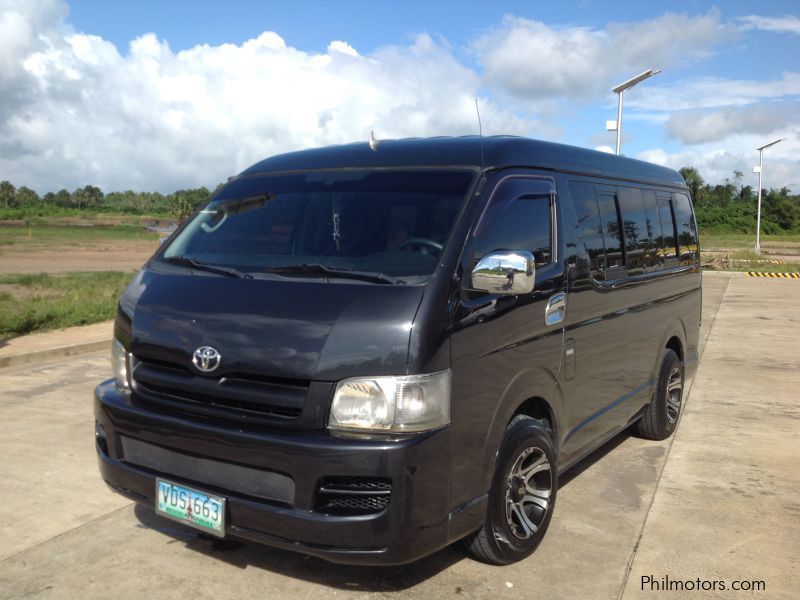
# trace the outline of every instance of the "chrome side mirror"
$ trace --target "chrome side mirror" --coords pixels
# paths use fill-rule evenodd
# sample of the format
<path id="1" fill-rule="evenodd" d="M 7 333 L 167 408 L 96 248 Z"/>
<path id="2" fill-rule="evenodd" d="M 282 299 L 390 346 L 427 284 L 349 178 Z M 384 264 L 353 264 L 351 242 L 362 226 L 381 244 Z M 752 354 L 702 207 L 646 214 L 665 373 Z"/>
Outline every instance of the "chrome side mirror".
<path id="1" fill-rule="evenodd" d="M 527 251 L 494 251 L 481 258 L 472 271 L 472 289 L 500 295 L 512 295 L 527 294 L 533 291 L 535 278 L 534 255 Z"/>

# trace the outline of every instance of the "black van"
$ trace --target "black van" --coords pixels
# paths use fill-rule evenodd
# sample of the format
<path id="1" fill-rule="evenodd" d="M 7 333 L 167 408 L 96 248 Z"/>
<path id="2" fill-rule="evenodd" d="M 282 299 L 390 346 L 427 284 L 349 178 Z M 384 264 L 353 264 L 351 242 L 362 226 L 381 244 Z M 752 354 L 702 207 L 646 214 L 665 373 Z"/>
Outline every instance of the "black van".
<path id="1" fill-rule="evenodd" d="M 261 161 L 229 182 L 169 239 L 134 279 L 120 300 L 113 345 L 114 378 L 96 387 L 96 444 L 102 477 L 114 489 L 163 515 L 217 536 L 244 538 L 342 563 L 395 564 L 411 562 L 463 538 L 474 556 L 500 565 L 527 557 L 543 538 L 555 506 L 559 474 L 631 424 L 646 438 L 662 439 L 674 432 L 680 413 L 684 379 L 697 363 L 701 300 L 698 236 L 689 193 L 679 173 L 652 164 L 568 146 L 512 137 L 461 137 L 361 143 L 285 154 Z"/>

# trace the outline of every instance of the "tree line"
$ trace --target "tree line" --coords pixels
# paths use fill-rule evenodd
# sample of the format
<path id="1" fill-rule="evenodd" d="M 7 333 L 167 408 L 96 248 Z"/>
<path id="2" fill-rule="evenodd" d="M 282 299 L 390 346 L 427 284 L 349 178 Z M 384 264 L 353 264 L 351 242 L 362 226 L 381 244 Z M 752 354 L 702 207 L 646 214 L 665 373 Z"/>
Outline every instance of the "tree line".
<path id="1" fill-rule="evenodd" d="M 87 185 L 70 192 L 65 189 L 55 192 L 49 192 L 41 196 L 26 186 L 16 187 L 8 180 L 0 182 L 0 218 L 28 218 L 34 216 L 48 216 L 77 211 L 121 213 L 156 215 L 169 215 L 179 219 L 184 218 L 209 199 L 223 184 L 218 185 L 213 191 L 205 187 L 178 190 L 170 194 L 163 194 L 159 192 L 135 192 L 131 190 L 105 193 L 97 186 Z"/>
<path id="2" fill-rule="evenodd" d="M 70 192 L 65 189 L 55 192 L 49 192 L 40 197 L 34 190 L 24 186 L 17 188 L 9 181 L 1 181 L 0 186 L 0 218 L 26 218 L 78 211 L 109 212 L 139 214 L 167 215 L 180 219 L 184 218 L 209 199 L 223 184 L 211 190 L 205 187 L 178 190 L 172 193 L 122 191 L 105 193 L 97 186 L 87 185 Z M 735 171 L 721 184 L 707 184 L 698 170 L 692 166 L 679 169 L 693 197 L 698 225 L 701 230 L 716 233 L 755 233 L 757 191 L 743 183 L 743 172 Z M 767 234 L 800 233 L 800 196 L 783 187 L 779 189 L 762 190 L 762 231 Z"/>
<path id="3" fill-rule="evenodd" d="M 702 230 L 717 233 L 755 233 L 757 206 L 757 191 L 750 186 L 743 184 L 743 172 L 735 171 L 721 184 L 711 185 L 706 183 L 698 170 L 693 167 L 684 167 L 679 170 L 690 191 L 694 203 L 698 227 Z M 788 187 L 777 189 L 762 190 L 762 213 L 761 218 L 762 232 L 767 234 L 800 233 L 800 195 L 792 193 Z"/>

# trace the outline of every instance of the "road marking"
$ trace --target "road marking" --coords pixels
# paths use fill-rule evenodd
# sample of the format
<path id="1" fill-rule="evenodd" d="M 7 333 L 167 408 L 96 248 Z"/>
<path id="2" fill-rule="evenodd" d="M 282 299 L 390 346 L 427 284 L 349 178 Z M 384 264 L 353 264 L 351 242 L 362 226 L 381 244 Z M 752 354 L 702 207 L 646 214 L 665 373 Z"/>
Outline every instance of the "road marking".
<path id="1" fill-rule="evenodd" d="M 795 272 L 791 273 L 781 273 L 759 272 L 751 272 L 746 273 L 751 277 L 758 277 L 777 278 L 781 278 L 800 279 L 800 273 Z"/>

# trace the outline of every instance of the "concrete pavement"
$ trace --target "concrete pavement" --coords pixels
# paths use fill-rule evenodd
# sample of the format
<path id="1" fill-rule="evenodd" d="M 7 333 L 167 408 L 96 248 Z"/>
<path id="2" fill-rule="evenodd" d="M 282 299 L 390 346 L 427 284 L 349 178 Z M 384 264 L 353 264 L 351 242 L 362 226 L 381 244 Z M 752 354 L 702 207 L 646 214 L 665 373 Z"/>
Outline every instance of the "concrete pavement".
<path id="1" fill-rule="evenodd" d="M 685 578 L 711 575 L 767 579 L 767 592 L 757 597 L 789 597 L 785 591 L 800 586 L 788 560 L 797 557 L 798 488 L 795 471 L 786 459 L 797 454 L 798 421 L 793 402 L 797 396 L 776 366 L 796 370 L 799 323 L 788 307 L 800 305 L 800 281 L 750 279 L 738 275 L 706 274 L 702 339 L 708 339 L 708 357 L 703 356 L 675 442 L 651 442 L 623 433 L 562 477 L 557 508 L 548 534 L 536 554 L 518 565 L 492 568 L 467 558 L 459 548 L 450 548 L 408 567 L 382 569 L 334 566 L 320 560 L 247 543 L 213 540 L 142 510 L 108 491 L 98 476 L 94 457 L 91 388 L 109 373 L 107 352 L 50 364 L 0 370 L 0 440 L 5 457 L 0 463 L 0 597 L 237 598 L 251 597 L 356 598 L 370 592 L 386 597 L 599 598 L 637 597 L 640 574 Z M 763 422 L 759 407 L 768 395 L 769 417 Z M 770 347 L 752 366 L 746 360 Z"/>
<path id="2" fill-rule="evenodd" d="M 665 466 L 631 568 L 622 598 L 643 598 L 653 595 L 650 580 L 661 581 L 666 575 L 675 580 L 701 580 L 726 583 L 725 588 L 702 592 L 704 598 L 730 598 L 734 581 L 765 581 L 767 598 L 797 598 L 800 593 L 800 411 L 800 280 L 751 279 L 739 276 L 731 279 L 718 313 L 686 407 Z"/>

